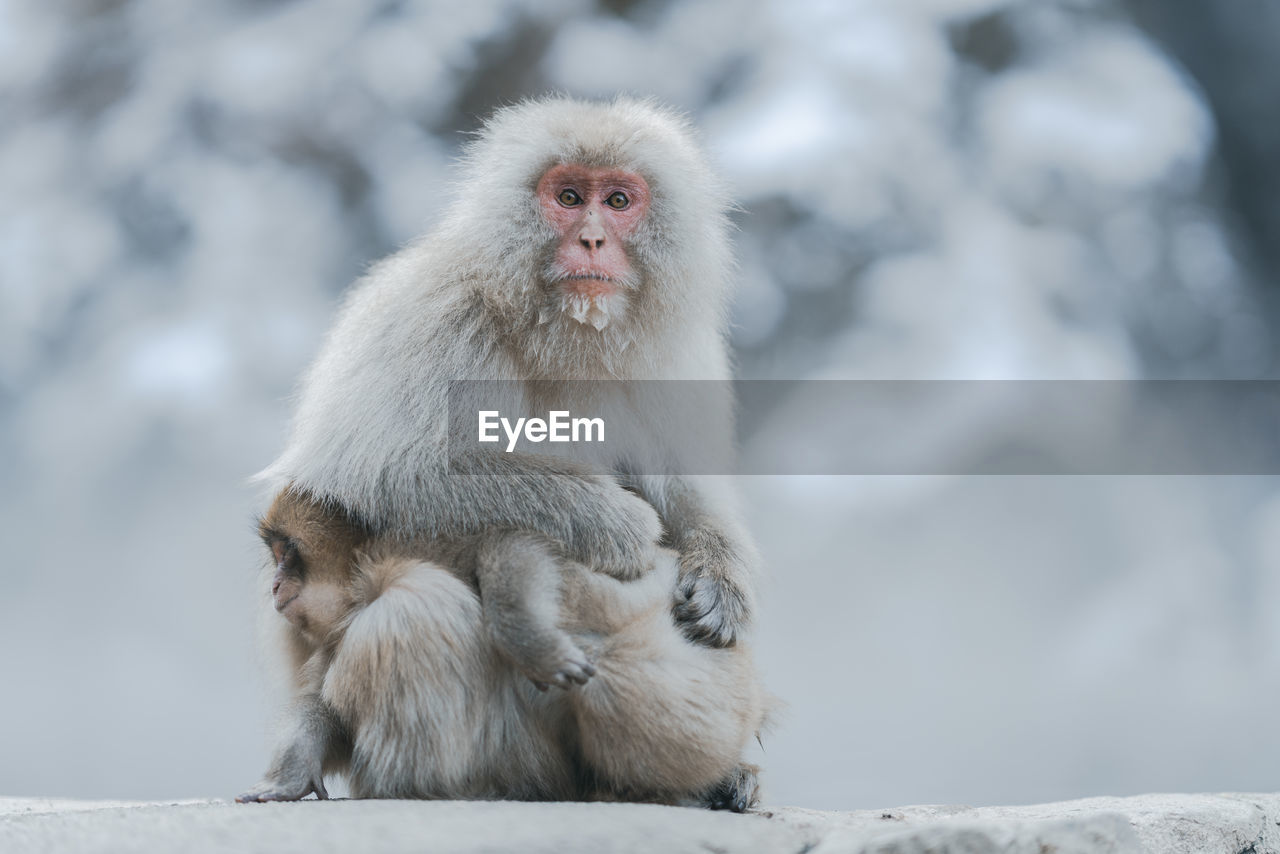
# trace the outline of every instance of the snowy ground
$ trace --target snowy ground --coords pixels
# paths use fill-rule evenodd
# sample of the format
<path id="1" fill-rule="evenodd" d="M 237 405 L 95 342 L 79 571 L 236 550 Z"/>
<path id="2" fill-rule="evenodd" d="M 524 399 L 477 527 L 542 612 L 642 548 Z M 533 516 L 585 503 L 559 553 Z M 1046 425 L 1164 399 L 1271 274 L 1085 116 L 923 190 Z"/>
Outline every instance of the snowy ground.
<path id="1" fill-rule="evenodd" d="M 184 851 L 190 854 L 228 854 L 347 851 L 382 852 L 605 852 L 811 852 L 815 854 L 945 854 L 949 852 L 1019 854 L 1095 854 L 1229 854 L 1275 852 L 1280 844 L 1280 795 L 1154 795 L 1130 798 L 1102 798 L 1033 806 L 980 808 L 923 806 L 856 812 L 823 812 L 783 807 L 745 816 L 657 806 L 614 804 L 475 802 L 343 801 L 245 805 L 221 802 L 142 803 L 0 799 L 0 848 L 9 854 Z"/>

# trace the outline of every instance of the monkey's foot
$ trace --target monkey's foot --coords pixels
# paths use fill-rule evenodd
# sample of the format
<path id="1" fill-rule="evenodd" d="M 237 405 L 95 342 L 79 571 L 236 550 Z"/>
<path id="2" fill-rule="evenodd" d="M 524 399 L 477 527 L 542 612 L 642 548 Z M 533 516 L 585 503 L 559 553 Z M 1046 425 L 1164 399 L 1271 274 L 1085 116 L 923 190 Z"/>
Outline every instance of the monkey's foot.
<path id="1" fill-rule="evenodd" d="M 322 780 L 301 779 L 293 781 L 282 781 L 265 779 L 246 792 L 234 798 L 239 803 L 273 802 L 280 801 L 297 801 L 314 792 L 319 800 L 328 799 L 328 795 Z"/>
<path id="2" fill-rule="evenodd" d="M 714 647 L 731 647 L 746 627 L 748 620 L 749 598 L 744 590 L 723 575 L 704 572 L 684 572 L 682 558 L 682 573 L 677 585 L 676 601 L 673 610 L 675 618 L 685 636 L 692 641 Z"/>
<path id="3" fill-rule="evenodd" d="M 755 806 L 759 799 L 759 789 L 758 766 L 742 763 L 725 780 L 715 786 L 705 794 L 702 802 L 705 807 L 714 810 L 728 810 L 740 813 Z"/>
<path id="4" fill-rule="evenodd" d="M 557 645 L 556 652 L 543 656 L 537 661 L 519 661 L 520 668 L 539 690 L 546 691 L 552 684 L 565 690 L 574 685 L 584 685 L 596 672 L 596 668 L 589 660 L 584 651 L 566 637 Z"/>

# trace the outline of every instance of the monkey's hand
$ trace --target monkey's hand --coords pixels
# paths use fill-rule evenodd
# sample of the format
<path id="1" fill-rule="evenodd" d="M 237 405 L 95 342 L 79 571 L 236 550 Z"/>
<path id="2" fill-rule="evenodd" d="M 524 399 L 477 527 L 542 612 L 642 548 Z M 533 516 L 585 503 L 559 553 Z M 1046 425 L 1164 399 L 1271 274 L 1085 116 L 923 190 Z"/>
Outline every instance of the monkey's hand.
<path id="1" fill-rule="evenodd" d="M 598 506 L 581 508 L 587 514 L 581 524 L 575 524 L 578 558 L 595 570 L 622 581 L 634 580 L 652 568 L 657 557 L 658 543 L 662 535 L 662 524 L 656 511 L 648 502 L 631 491 L 618 487 L 611 487 L 607 493 L 608 499 Z"/>
<path id="2" fill-rule="evenodd" d="M 299 800 L 314 792 L 318 799 L 329 799 L 323 780 L 320 757 L 307 755 L 308 751 L 300 750 L 294 745 L 284 751 L 273 763 L 263 780 L 246 792 L 236 797 L 236 802 L 243 803 Z"/>
<path id="3" fill-rule="evenodd" d="M 561 626 L 561 584 L 565 559 L 551 541 L 539 534 L 528 532 L 495 532 L 479 544 L 476 560 L 476 571 L 485 622 L 496 645 L 518 670 L 544 691 L 552 685 L 565 689 L 586 683 L 597 671 L 583 651 Z"/>
<path id="4" fill-rule="evenodd" d="M 552 684 L 565 690 L 574 685 L 584 685 L 597 671 L 591 663 L 584 652 L 564 633 L 559 633 L 554 645 L 537 653 L 526 650 L 517 662 L 517 666 L 534 684 L 541 691 L 546 691 Z"/>
<path id="5" fill-rule="evenodd" d="M 728 810 L 733 812 L 742 813 L 758 804 L 760 792 L 759 777 L 759 767 L 743 762 L 733 770 L 729 776 L 687 805 L 704 807 L 713 810 Z"/>
<path id="6" fill-rule="evenodd" d="M 708 529 L 698 529 L 682 538 L 679 548 L 679 571 L 673 612 L 680 629 L 692 641 L 714 647 L 728 647 L 735 643 L 748 626 L 753 608 L 750 587 L 751 571 L 739 550 L 721 533 Z"/>

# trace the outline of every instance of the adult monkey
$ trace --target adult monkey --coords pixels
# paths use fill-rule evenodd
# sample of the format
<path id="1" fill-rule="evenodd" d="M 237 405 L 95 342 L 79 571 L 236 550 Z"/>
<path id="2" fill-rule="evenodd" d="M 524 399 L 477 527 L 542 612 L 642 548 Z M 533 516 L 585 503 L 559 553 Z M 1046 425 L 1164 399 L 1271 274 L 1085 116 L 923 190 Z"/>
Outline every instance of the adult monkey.
<path id="1" fill-rule="evenodd" d="M 634 433 L 659 443 L 658 458 L 679 466 L 682 436 L 668 437 L 660 408 L 635 404 L 624 391 L 602 401 L 584 380 L 729 379 L 725 310 L 731 268 L 726 199 L 680 117 L 646 102 L 622 99 L 606 104 L 553 98 L 499 110 L 468 150 L 455 200 L 437 230 L 376 266 L 353 290 L 302 388 L 291 438 L 281 456 L 261 476 L 276 486 L 334 504 L 382 536 L 475 536 L 487 531 L 532 531 L 546 536 L 583 564 L 620 578 L 636 577 L 653 563 L 659 543 L 679 553 L 675 616 L 688 638 L 717 647 L 733 645 L 750 620 L 752 547 L 727 505 L 730 499 L 689 478 L 633 473 L 621 459 L 597 467 L 540 455 L 496 453 L 449 458 L 447 418 L 450 380 L 521 380 L 514 406 L 524 414 L 622 408 Z M 728 445 L 728 416 L 709 425 Z M 476 475 L 450 474 L 450 462 Z"/>

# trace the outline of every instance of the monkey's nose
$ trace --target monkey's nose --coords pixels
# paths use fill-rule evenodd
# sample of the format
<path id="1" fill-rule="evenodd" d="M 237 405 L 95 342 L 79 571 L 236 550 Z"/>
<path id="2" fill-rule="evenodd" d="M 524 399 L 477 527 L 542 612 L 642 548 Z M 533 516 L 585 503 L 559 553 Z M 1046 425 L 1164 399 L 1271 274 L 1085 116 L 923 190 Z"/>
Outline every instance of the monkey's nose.
<path id="1" fill-rule="evenodd" d="M 281 573 L 277 573 L 272 579 L 271 594 L 274 600 L 278 595 L 278 591 L 283 581 L 283 576 Z"/>
<path id="2" fill-rule="evenodd" d="M 605 241 L 605 233 L 603 228 L 596 222 L 592 221 L 583 227 L 579 234 L 579 240 L 582 246 L 588 250 L 588 251 L 601 248 Z"/>

